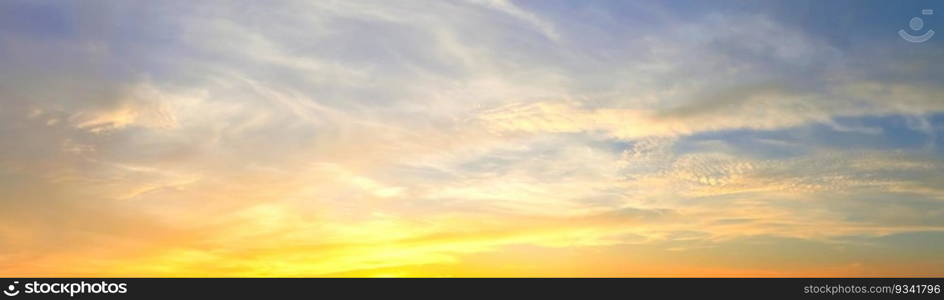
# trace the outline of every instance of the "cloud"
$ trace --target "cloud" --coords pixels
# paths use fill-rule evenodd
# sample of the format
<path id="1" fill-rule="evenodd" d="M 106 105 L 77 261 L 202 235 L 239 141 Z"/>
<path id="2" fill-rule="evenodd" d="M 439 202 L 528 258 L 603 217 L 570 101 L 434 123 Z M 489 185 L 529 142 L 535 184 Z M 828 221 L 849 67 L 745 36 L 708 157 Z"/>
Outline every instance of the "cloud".
<path id="1" fill-rule="evenodd" d="M 482 1 L 472 1 L 503 12 L 508 14 L 529 24 L 548 38 L 556 41 L 561 38 L 554 28 L 552 24 L 540 18 L 536 15 L 520 8 L 509 1 L 505 0 L 486 0 Z"/>
<path id="2" fill-rule="evenodd" d="M 938 77 L 904 81 L 936 72 L 927 65 L 940 53 L 916 51 L 908 58 L 884 55 L 881 44 L 866 51 L 848 48 L 759 12 L 718 13 L 647 4 L 583 3 L 565 12 L 552 5 L 503 1 L 410 3 L 281 1 L 275 4 L 170 2 L 152 3 L 144 11 L 135 4 L 94 3 L 81 10 L 54 4 L 34 7 L 54 19 L 0 18 L 13 24 L 0 30 L 0 139 L 11 142 L 0 150 L 0 245 L 0 272 L 10 275 L 259 276 L 320 276 L 404 270 L 410 274 L 541 274 L 626 275 L 612 266 L 593 265 L 594 256 L 651 274 L 810 274 L 816 267 L 787 265 L 841 245 L 869 246 L 905 234 L 936 235 L 941 229 L 942 166 L 936 139 L 944 106 Z M 900 275 L 909 259 L 893 255 L 842 258 L 823 273 L 855 273 L 876 265 Z M 720 251 L 741 246 L 757 250 L 734 262 Z M 766 244 L 808 246 L 810 251 L 781 251 Z M 898 141 L 908 134 L 920 135 L 922 148 Z M 860 140 L 880 141 L 885 147 L 871 147 Z M 902 118 L 903 127 L 882 118 Z M 515 265 L 532 258 L 537 266 Z"/>

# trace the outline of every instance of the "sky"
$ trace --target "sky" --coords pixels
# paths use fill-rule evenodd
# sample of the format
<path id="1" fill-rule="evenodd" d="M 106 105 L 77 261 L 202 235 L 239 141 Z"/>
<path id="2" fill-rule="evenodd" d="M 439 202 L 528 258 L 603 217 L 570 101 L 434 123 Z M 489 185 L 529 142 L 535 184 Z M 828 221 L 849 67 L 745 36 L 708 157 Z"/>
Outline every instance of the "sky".
<path id="1" fill-rule="evenodd" d="M 32 1 L 0 1 L 0 276 L 387 277 L 936 276 L 944 276 L 944 36 L 916 44 L 900 38 L 899 29 L 917 36 L 929 30 L 944 30 L 944 8 L 939 1 L 519 1 L 497 0 L 459 1 Z M 908 28 L 915 16 L 923 20 L 920 31 Z"/>

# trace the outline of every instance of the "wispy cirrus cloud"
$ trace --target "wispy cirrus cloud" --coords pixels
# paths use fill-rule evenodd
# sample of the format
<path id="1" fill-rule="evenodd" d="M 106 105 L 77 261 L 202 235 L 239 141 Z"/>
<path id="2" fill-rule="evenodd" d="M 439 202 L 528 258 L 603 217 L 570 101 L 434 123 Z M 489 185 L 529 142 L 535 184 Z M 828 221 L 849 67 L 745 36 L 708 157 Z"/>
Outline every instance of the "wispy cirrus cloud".
<path id="1" fill-rule="evenodd" d="M 935 241 L 904 250 L 906 241 L 940 238 L 942 169 L 939 139 L 942 107 L 936 42 L 909 49 L 909 56 L 892 55 L 904 46 L 882 38 L 841 40 L 789 21 L 776 6 L 703 8 L 682 3 L 570 3 L 515 1 L 402 2 L 398 3 L 279 1 L 267 4 L 231 2 L 168 2 L 146 4 L 89 3 L 82 7 L 52 3 L 1 3 L 0 25 L 0 138 L 10 142 L 0 149 L 0 247 L 0 272 L 9 275 L 261 276 L 396 275 L 414 276 L 511 275 L 611 276 L 630 275 L 836 275 L 940 274 L 943 266 L 918 262 L 943 246 Z M 833 260 L 811 265 L 796 262 L 817 260 L 809 253 L 827 253 Z M 752 249 L 738 259 L 723 254 L 732 248 Z"/>

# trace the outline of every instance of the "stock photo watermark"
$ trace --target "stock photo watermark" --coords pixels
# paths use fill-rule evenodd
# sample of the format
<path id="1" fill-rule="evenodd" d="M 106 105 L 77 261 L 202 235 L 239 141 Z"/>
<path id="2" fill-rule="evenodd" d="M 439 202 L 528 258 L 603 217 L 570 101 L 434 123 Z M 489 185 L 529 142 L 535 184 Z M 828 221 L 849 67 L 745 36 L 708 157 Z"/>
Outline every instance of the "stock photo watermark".
<path id="1" fill-rule="evenodd" d="M 922 34 L 917 35 L 913 35 L 904 29 L 902 29 L 897 32 L 901 38 L 909 42 L 916 43 L 921 43 L 925 42 L 929 40 L 934 36 L 935 32 L 933 29 L 930 29 L 926 32 Z M 909 22 L 909 28 L 914 32 L 920 32 L 924 28 L 925 22 L 921 17 L 912 17 Z M 926 16 L 932 16 L 934 13 L 933 9 L 924 9 L 921 11 L 921 15 Z"/>
<path id="2" fill-rule="evenodd" d="M 113 283 L 104 281 L 98 282 L 88 282 L 84 281 L 74 282 L 55 282 L 51 283 L 47 282 L 31 281 L 24 284 L 24 289 L 21 291 L 19 287 L 19 281 L 15 281 L 2 291 L 6 296 L 13 297 L 18 295 L 22 292 L 28 294 L 56 294 L 67 295 L 71 297 L 84 294 L 124 294 L 128 292 L 127 283 Z"/>

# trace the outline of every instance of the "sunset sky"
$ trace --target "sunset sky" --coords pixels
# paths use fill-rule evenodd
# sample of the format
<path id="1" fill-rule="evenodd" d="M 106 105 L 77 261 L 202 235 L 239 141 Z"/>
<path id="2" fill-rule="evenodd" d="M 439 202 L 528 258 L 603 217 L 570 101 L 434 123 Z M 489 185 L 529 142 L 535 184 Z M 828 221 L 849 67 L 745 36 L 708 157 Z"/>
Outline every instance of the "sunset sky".
<path id="1" fill-rule="evenodd" d="M 902 40 L 898 30 L 944 31 L 944 7 L 937 1 L 572 1 L 566 0 L 222 1 L 0 1 L 0 276 L 212 276 L 217 277 L 426 276 L 944 276 L 944 35 L 919 44 Z M 913 16 L 925 21 L 921 30 L 908 29 Z"/>

